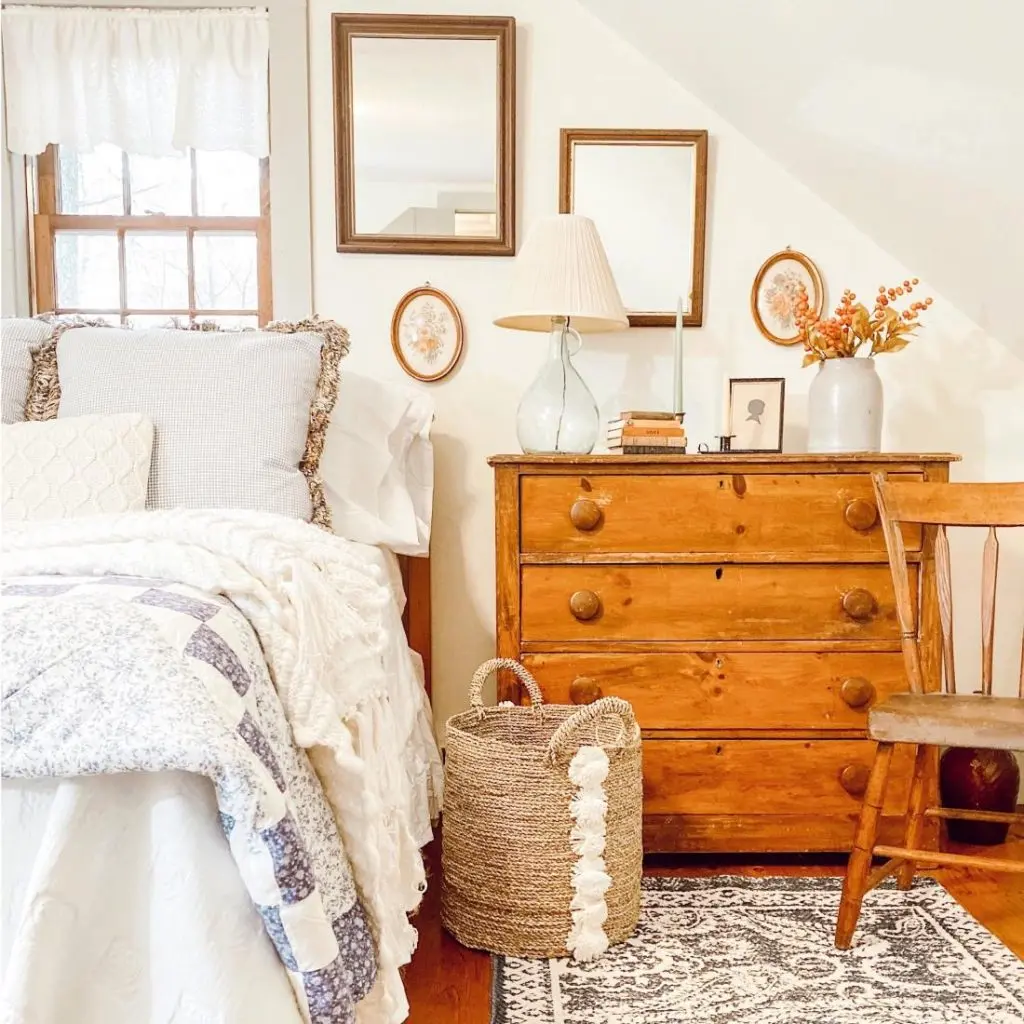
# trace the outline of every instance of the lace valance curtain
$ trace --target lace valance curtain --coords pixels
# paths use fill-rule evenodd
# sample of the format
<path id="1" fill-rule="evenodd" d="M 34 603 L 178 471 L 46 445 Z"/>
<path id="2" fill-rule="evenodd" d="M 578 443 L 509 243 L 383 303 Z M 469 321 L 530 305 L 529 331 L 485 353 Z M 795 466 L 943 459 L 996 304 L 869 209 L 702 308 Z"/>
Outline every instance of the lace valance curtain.
<path id="1" fill-rule="evenodd" d="M 248 9 L 172 11 L 46 7 L 5 7 L 2 13 L 4 76 L 8 149 L 18 154 L 39 154 L 51 143 L 86 153 L 101 143 L 112 143 L 133 154 L 161 157 L 191 147 L 203 150 L 236 150 L 261 158 L 269 153 L 268 96 L 269 30 L 268 12 Z"/>

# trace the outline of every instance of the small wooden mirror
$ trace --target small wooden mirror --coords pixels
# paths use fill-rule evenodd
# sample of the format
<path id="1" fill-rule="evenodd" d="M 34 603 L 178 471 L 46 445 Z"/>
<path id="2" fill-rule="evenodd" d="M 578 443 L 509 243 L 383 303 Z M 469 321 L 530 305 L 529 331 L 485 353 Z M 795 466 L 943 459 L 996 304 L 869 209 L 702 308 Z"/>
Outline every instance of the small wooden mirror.
<path id="1" fill-rule="evenodd" d="M 596 223 L 632 326 L 672 326 L 679 297 L 683 298 L 685 326 L 701 326 L 703 313 L 708 134 L 703 130 L 562 129 L 560 152 L 560 212 L 586 215 Z"/>
<path id="2" fill-rule="evenodd" d="M 515 104 L 515 19 L 507 17 L 418 16 L 413 15 L 333 14 L 336 140 L 337 251 L 513 256 L 515 252 L 514 108 Z"/>

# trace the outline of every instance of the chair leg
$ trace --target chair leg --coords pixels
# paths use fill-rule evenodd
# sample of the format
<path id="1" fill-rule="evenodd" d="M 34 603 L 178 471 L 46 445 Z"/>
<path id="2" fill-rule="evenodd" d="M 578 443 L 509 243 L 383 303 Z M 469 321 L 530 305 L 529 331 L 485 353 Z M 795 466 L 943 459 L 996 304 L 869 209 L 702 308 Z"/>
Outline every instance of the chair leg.
<path id="1" fill-rule="evenodd" d="M 835 946 L 840 949 L 850 949 L 866 888 L 866 882 L 870 871 L 879 818 L 883 804 L 886 784 L 893 753 L 893 743 L 879 743 L 865 793 L 864 800 L 845 877 L 835 936 Z"/>
<path id="2" fill-rule="evenodd" d="M 910 849 L 920 848 L 925 815 L 925 782 L 930 755 L 930 747 L 922 744 L 917 747 L 903 846 Z M 915 870 L 915 863 L 908 860 L 898 871 L 897 877 L 898 885 L 901 890 L 909 890 L 912 886 Z"/>

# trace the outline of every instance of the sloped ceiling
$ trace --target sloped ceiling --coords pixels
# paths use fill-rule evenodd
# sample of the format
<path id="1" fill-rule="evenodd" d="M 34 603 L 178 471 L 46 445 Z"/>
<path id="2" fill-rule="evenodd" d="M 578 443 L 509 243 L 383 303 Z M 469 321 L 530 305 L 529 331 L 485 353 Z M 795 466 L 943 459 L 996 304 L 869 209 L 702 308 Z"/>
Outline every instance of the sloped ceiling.
<path id="1" fill-rule="evenodd" d="M 1013 0 L 579 0 L 587 8 L 748 137 L 993 336 L 1024 356 L 1024 317 L 1018 302 L 1024 283 L 1024 3 Z M 875 282 L 833 282 L 867 289 Z"/>

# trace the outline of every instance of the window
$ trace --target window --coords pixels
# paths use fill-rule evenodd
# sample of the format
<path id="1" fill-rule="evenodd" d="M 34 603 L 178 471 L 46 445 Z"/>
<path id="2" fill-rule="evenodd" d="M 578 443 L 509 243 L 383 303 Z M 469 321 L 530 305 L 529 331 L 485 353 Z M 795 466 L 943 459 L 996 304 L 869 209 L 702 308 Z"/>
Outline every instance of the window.
<path id="1" fill-rule="evenodd" d="M 36 307 L 41 312 L 75 313 L 138 327 L 165 326 L 172 319 L 178 322 L 210 321 L 225 327 L 256 326 L 271 319 L 269 200 L 268 161 L 234 152 L 191 151 L 165 158 L 140 157 L 102 144 L 86 155 L 50 146 L 38 159 L 38 213 L 35 219 Z"/>

